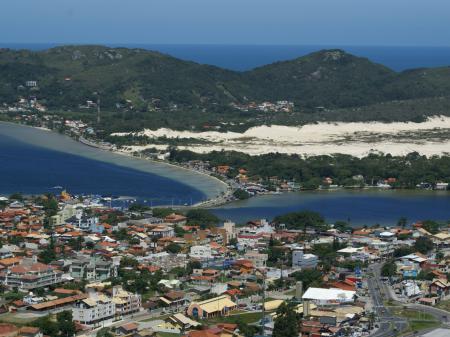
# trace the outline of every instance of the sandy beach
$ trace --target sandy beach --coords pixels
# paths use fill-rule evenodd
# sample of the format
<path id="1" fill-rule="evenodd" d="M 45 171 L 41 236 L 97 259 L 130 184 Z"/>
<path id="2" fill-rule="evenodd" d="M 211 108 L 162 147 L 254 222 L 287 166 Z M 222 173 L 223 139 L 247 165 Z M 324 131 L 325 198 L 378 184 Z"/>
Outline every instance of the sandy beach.
<path id="1" fill-rule="evenodd" d="M 362 157 L 374 152 L 389 153 L 393 155 L 403 155 L 416 151 L 423 155 L 430 156 L 450 153 L 450 117 L 435 116 L 422 123 L 408 122 L 383 123 L 379 122 L 363 123 L 324 123 L 310 124 L 296 127 L 275 125 L 253 127 L 243 133 L 229 132 L 224 133 L 213 131 L 203 132 L 177 131 L 163 128 L 156 130 L 144 130 L 134 134 L 149 137 L 149 144 L 144 146 L 128 146 L 121 150 L 125 152 L 134 152 L 154 147 L 161 150 L 168 147 L 164 145 L 152 144 L 151 139 L 162 137 L 173 139 L 193 139 L 202 140 L 202 144 L 193 144 L 178 146 L 179 149 L 186 149 L 200 153 L 224 150 L 233 150 L 255 155 L 274 152 L 307 155 L 327 155 L 339 153 Z M 115 136 L 122 136 L 128 133 L 116 133 Z"/>

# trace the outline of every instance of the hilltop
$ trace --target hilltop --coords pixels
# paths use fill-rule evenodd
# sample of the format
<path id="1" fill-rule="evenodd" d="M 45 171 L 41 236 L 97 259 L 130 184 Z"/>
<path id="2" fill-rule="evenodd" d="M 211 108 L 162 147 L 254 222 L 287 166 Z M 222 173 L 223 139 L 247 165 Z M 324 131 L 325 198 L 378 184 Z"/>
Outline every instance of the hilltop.
<path id="1" fill-rule="evenodd" d="M 259 124 L 263 121 L 287 123 L 320 120 L 340 120 L 342 115 L 347 120 L 413 120 L 437 113 L 447 114 L 449 103 L 447 98 L 450 88 L 450 67 L 410 70 L 399 73 L 365 58 L 357 57 L 342 50 L 323 50 L 289 61 L 279 62 L 244 72 L 237 72 L 181 60 L 161 53 L 140 49 L 112 48 L 101 46 L 63 46 L 41 51 L 0 49 L 0 103 L 14 104 L 21 98 L 35 98 L 50 110 L 78 112 L 83 112 L 86 118 L 92 117 L 97 97 L 95 93 L 100 93 L 102 109 L 105 113 L 108 126 L 115 130 L 135 128 L 143 124 L 149 127 L 167 126 L 177 128 L 187 127 L 186 122 L 192 126 L 222 122 L 244 122 L 248 124 Z M 403 108 L 397 109 L 399 100 L 406 102 L 400 106 L 420 106 L 419 110 L 407 111 Z M 269 117 L 261 112 L 273 112 Z M 149 119 L 156 123 L 150 126 Z M 270 105 L 260 105 L 268 101 Z M 183 115 L 183 125 L 179 124 Z"/>

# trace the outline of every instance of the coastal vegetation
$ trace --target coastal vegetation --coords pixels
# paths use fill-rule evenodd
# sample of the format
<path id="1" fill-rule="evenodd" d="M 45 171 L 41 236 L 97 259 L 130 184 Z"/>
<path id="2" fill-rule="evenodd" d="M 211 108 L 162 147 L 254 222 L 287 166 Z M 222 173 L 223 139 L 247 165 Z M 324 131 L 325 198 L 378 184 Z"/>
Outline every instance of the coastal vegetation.
<path id="1" fill-rule="evenodd" d="M 224 165 L 231 166 L 227 176 L 234 179 L 239 173 L 239 169 L 245 169 L 250 180 L 263 182 L 266 186 L 271 186 L 274 179 L 299 182 L 303 189 L 316 189 L 323 184 L 323 179 L 329 176 L 332 180 L 332 184 L 348 187 L 359 187 L 365 184 L 374 185 L 391 177 L 389 185 L 395 188 L 406 188 L 411 189 L 422 183 L 433 183 L 450 181 L 450 156 L 433 156 L 429 158 L 414 152 L 404 156 L 393 156 L 389 154 L 374 153 L 362 158 L 339 154 L 331 156 L 315 156 L 305 157 L 298 155 L 292 155 L 276 153 L 253 156 L 238 152 L 215 151 L 207 154 L 200 154 L 185 150 L 171 149 L 169 159 L 174 162 L 181 163 L 195 160 L 208 161 L 212 167 Z"/>

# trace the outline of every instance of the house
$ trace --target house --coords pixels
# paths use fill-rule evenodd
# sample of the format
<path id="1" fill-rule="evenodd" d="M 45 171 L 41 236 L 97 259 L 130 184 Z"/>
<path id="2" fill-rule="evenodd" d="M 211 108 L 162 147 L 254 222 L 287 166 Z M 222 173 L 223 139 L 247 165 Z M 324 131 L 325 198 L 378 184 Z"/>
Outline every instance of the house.
<path id="1" fill-rule="evenodd" d="M 297 267 L 303 269 L 311 269 L 316 267 L 318 263 L 319 260 L 317 255 L 311 254 L 304 254 L 303 250 L 302 250 L 297 249 L 292 252 L 292 266 L 293 268 Z"/>
<path id="2" fill-rule="evenodd" d="M 172 213 L 164 218 L 164 221 L 167 223 L 173 224 L 175 225 L 182 226 L 186 224 L 187 218 L 187 217 L 178 214 Z"/>
<path id="3" fill-rule="evenodd" d="M 138 328 L 139 328 L 138 324 L 134 323 L 135 322 L 130 322 L 117 327 L 115 330 L 116 335 L 123 336 L 132 336 L 136 333 L 138 332 Z"/>
<path id="4" fill-rule="evenodd" d="M 189 257 L 202 260 L 205 259 L 211 259 L 213 258 L 211 246 L 207 245 L 203 246 L 197 245 L 199 246 L 192 246 L 190 249 Z"/>
<path id="5" fill-rule="evenodd" d="M 226 316 L 233 310 L 238 306 L 226 295 L 223 295 L 218 297 L 212 298 L 204 301 L 191 303 L 187 310 L 187 314 L 192 317 L 196 319 L 209 319 L 207 318 Z"/>
<path id="6" fill-rule="evenodd" d="M 244 255 L 244 259 L 251 261 L 254 267 L 255 266 L 257 268 L 265 268 L 268 258 L 268 254 L 259 253 L 258 251 L 249 251 Z"/>
<path id="7" fill-rule="evenodd" d="M 185 293 L 180 291 L 170 291 L 165 294 L 159 298 L 162 303 L 166 306 L 171 307 L 177 307 L 182 306 L 188 301 L 185 297 Z"/>
<path id="8" fill-rule="evenodd" d="M 43 337 L 43 334 L 38 327 L 34 327 L 26 326 L 21 328 L 20 327 L 19 334 L 20 336 L 27 337 Z"/>
<path id="9" fill-rule="evenodd" d="M 201 323 L 199 323 L 193 320 L 181 313 L 178 313 L 168 317 L 165 321 L 166 324 L 166 328 L 171 329 L 176 329 L 180 331 L 184 331 L 188 329 L 194 328 L 201 325 Z"/>
<path id="10" fill-rule="evenodd" d="M 436 279 L 432 281 L 432 282 L 429 286 L 429 291 L 431 294 L 435 294 L 442 298 L 450 294 L 450 283 L 446 280 L 440 279 Z"/>

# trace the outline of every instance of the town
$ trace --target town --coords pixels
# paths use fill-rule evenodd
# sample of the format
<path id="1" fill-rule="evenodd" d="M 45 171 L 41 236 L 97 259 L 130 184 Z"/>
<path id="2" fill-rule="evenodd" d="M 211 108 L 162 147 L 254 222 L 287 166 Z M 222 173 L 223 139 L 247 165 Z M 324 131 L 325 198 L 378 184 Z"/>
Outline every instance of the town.
<path id="1" fill-rule="evenodd" d="M 258 219 L 239 224 L 219 219 L 206 209 L 151 208 L 136 202 L 124 207 L 112 207 L 110 198 L 71 195 L 67 190 L 57 194 L 49 194 L 31 197 L 17 194 L 0 197 L 0 282 L 2 291 L 0 311 L 0 335 L 33 337 L 50 336 L 185 336 L 192 337 L 235 336 L 385 336 L 416 334 L 436 329 L 446 332 L 450 325 L 450 225 L 429 220 L 412 223 L 403 218 L 391 226 L 352 227 L 346 222 L 327 223 L 320 214 L 304 211 L 279 216 L 272 221 Z"/>

